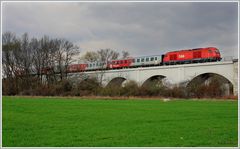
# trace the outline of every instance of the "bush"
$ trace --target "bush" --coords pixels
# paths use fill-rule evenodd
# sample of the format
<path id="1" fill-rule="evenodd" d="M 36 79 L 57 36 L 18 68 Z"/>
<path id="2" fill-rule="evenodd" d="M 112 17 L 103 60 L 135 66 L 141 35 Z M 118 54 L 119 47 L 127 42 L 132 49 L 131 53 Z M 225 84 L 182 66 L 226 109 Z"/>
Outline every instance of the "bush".
<path id="1" fill-rule="evenodd" d="M 13 78 L 11 78 L 5 79 L 5 77 L 2 81 L 2 94 L 5 95 L 15 95 L 19 93 L 18 89 L 17 84 L 16 85 L 17 80 Z"/>
<path id="2" fill-rule="evenodd" d="M 208 98 L 221 97 L 225 96 L 224 93 L 224 87 L 223 89 L 224 82 L 223 82 L 221 77 L 219 76 L 213 76 L 207 81 L 209 82 L 204 82 L 204 80 L 200 78 L 198 78 L 193 82 L 190 83 L 186 90 L 188 94 L 189 97 L 194 97 L 201 98 L 205 97 Z"/>
<path id="3" fill-rule="evenodd" d="M 121 87 L 111 86 L 112 87 L 108 86 L 106 87 L 101 89 L 99 93 L 99 95 L 104 96 L 121 96 L 121 90 L 122 88 Z"/>
<path id="4" fill-rule="evenodd" d="M 85 80 L 84 80 L 77 84 L 76 88 L 75 93 L 76 94 L 80 96 L 91 95 L 98 95 L 99 93 L 98 94 L 100 87 L 101 89 L 101 86 L 97 79 L 95 78 L 89 78 Z"/>
<path id="5" fill-rule="evenodd" d="M 125 83 L 123 87 L 119 86 L 112 86 L 102 87 L 96 78 L 89 78 L 78 83 L 71 82 L 71 80 L 64 80 L 57 82 L 54 84 L 42 84 L 37 81 L 36 82 L 36 78 L 32 78 L 31 85 L 28 89 L 21 88 L 17 83 L 17 82 L 21 83 L 22 80 L 18 80 L 12 81 L 16 83 L 11 84 L 11 79 L 3 79 L 3 95 L 13 95 L 17 94 L 22 95 L 28 95 L 53 96 L 57 95 L 58 96 L 69 96 L 67 95 L 76 96 L 127 96 L 125 97 L 134 96 L 151 96 L 181 98 L 185 99 L 190 97 L 197 98 L 217 98 L 226 96 L 224 93 L 224 84 L 221 80 L 221 78 L 217 76 L 212 76 L 208 81 L 204 83 L 204 80 L 200 78 L 197 78 L 186 87 L 178 86 L 174 86 L 173 88 L 169 88 L 161 84 L 157 83 L 151 82 L 147 85 L 140 87 L 138 85 L 135 81 L 129 81 Z"/>
<path id="6" fill-rule="evenodd" d="M 206 85 L 206 91 L 207 89 L 206 94 L 206 96 L 209 97 L 219 97 L 223 96 L 223 91 L 221 87 L 223 84 L 224 83 L 220 82 L 220 77 L 219 79 L 216 75 L 216 77 L 214 77 L 210 80 L 209 84 Z"/>
<path id="7" fill-rule="evenodd" d="M 174 88 L 166 88 L 164 92 L 163 91 L 163 96 L 166 97 L 182 98 L 188 98 L 188 96 L 187 96 L 185 87 L 177 86 L 172 87 Z"/>
<path id="8" fill-rule="evenodd" d="M 137 96 L 139 93 L 139 89 L 138 84 L 134 81 L 130 81 L 128 82 L 123 86 L 125 87 L 120 88 L 120 95 L 123 96 Z"/>

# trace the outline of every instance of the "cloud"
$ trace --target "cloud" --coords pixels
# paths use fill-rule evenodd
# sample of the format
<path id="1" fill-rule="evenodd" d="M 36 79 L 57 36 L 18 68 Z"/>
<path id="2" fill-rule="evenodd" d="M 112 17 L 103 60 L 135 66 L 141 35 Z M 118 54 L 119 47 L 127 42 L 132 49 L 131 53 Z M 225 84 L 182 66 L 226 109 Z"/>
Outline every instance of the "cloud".
<path id="1" fill-rule="evenodd" d="M 237 17 L 238 6 L 236 2 L 226 3 L 216 2 L 186 3 L 188 2 L 172 3 L 165 2 L 155 3 L 76 3 L 57 3 L 53 2 L 41 3 L 4 3 L 3 8 L 3 31 L 10 31 L 15 32 L 20 35 L 27 31 L 31 36 L 39 37 L 45 35 L 49 35 L 52 37 L 65 38 L 75 43 L 80 47 L 82 52 L 89 50 L 96 50 L 102 48 L 107 48 L 128 50 L 134 56 L 145 55 L 162 54 L 168 51 L 189 48 L 205 47 L 210 46 L 215 46 L 219 48 L 224 56 L 233 56 L 237 57 L 237 21 Z"/>

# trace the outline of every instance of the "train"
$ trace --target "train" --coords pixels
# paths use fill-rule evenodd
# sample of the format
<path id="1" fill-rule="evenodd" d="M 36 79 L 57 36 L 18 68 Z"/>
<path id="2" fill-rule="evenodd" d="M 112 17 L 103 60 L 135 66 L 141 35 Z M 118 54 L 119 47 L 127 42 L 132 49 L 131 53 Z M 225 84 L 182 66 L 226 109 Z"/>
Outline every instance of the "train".
<path id="1" fill-rule="evenodd" d="M 164 54 L 160 55 L 156 55 L 137 57 L 129 57 L 125 59 L 112 60 L 105 62 L 100 62 L 98 61 L 89 63 L 75 64 L 69 65 L 67 68 L 67 72 L 71 73 L 74 72 L 90 71 L 101 70 L 115 69 L 130 68 L 141 67 L 158 66 L 171 65 L 180 64 L 210 62 L 214 62 L 219 61 L 222 59 L 219 50 L 215 47 L 208 47 L 204 48 L 201 48 L 189 49 L 174 51 L 168 52 Z"/>

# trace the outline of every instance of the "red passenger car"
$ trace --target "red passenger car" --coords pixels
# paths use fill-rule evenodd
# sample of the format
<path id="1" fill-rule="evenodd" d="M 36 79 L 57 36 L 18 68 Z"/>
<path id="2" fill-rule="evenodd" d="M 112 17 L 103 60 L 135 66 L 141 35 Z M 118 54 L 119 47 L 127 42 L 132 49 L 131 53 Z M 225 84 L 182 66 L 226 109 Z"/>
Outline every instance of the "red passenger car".
<path id="1" fill-rule="evenodd" d="M 205 48 L 200 48 L 194 49 L 184 50 L 169 52 L 164 55 L 163 64 L 177 63 L 194 62 L 214 61 L 219 61 L 221 60 L 221 56 L 220 53 L 218 49 L 214 47 L 209 47 Z"/>
<path id="2" fill-rule="evenodd" d="M 77 72 L 84 71 L 86 69 L 87 65 L 88 64 L 71 64 L 73 65 L 69 65 L 67 69 L 68 72 Z"/>
<path id="3" fill-rule="evenodd" d="M 129 59 L 117 60 L 113 60 L 109 62 L 108 63 L 108 68 L 112 69 L 117 68 L 130 67 L 130 66 L 132 63 L 133 59 L 131 58 Z"/>

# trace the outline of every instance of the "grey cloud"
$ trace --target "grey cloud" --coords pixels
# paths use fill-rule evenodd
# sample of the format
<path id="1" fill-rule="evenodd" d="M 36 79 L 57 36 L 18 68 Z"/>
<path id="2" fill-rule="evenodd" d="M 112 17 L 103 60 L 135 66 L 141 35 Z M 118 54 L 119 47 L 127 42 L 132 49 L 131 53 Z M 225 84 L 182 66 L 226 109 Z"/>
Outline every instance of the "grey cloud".
<path id="1" fill-rule="evenodd" d="M 185 3 L 159 3 L 6 3 L 3 9 L 3 31 L 9 30 L 20 34 L 27 32 L 34 36 L 41 36 L 45 34 L 55 37 L 64 37 L 80 45 L 82 51 L 91 50 L 96 50 L 100 48 L 127 49 L 133 56 L 138 55 L 145 55 L 160 54 L 170 50 L 211 46 L 219 47 L 224 56 L 232 56 L 237 54 L 237 3 Z"/>

